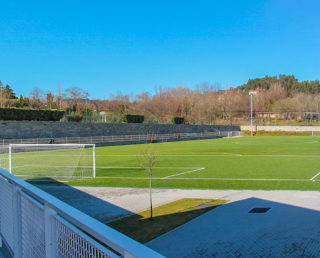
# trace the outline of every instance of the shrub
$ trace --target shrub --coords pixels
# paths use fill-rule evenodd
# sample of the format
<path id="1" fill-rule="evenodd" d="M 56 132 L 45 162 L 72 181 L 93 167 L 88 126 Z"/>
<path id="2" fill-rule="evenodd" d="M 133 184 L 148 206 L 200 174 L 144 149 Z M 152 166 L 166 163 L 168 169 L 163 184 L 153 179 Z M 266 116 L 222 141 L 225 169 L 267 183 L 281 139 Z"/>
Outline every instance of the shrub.
<path id="1" fill-rule="evenodd" d="M 144 119 L 144 115 L 136 114 L 126 114 L 125 116 L 124 114 L 123 120 L 124 118 L 124 122 L 131 123 L 143 123 Z"/>
<path id="2" fill-rule="evenodd" d="M 58 121 L 63 117 L 64 113 L 64 111 L 53 110 L 43 109 L 34 109 L 12 108 L 0 108 L 0 120 L 15 120 L 20 121 L 24 120 L 31 121 Z"/>
<path id="3" fill-rule="evenodd" d="M 176 117 L 178 116 L 172 118 L 172 122 L 175 124 L 184 124 L 184 117 Z"/>
<path id="4" fill-rule="evenodd" d="M 81 122 L 83 120 L 83 116 L 76 112 L 74 112 L 70 113 L 70 114 L 66 116 L 66 120 L 69 122 Z"/>

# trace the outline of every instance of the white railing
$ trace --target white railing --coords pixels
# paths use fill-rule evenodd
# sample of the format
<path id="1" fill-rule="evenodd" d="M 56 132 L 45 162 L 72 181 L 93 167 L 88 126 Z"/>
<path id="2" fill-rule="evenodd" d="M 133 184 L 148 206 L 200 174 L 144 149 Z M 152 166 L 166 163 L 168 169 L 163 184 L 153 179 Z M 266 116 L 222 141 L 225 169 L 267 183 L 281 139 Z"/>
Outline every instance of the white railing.
<path id="1" fill-rule="evenodd" d="M 0 139 L 0 145 L 17 144 L 48 144 L 53 138 L 55 144 L 62 144 L 60 143 L 69 144 L 93 144 L 106 142 L 115 142 L 146 141 L 144 142 L 153 141 L 160 141 L 164 142 L 169 140 L 180 139 L 198 138 L 213 137 L 219 137 L 222 132 L 218 131 L 213 132 L 189 133 L 183 133 L 161 134 L 150 134 L 128 135 L 123 135 L 101 136 L 77 137 L 71 137 L 49 138 L 43 138 L 21 139 Z"/>
<path id="2" fill-rule="evenodd" d="M 63 202 L 34 186 L 0 169 L 0 235 L 15 257 L 122 257 L 164 257 L 143 245 L 100 222 Z"/>

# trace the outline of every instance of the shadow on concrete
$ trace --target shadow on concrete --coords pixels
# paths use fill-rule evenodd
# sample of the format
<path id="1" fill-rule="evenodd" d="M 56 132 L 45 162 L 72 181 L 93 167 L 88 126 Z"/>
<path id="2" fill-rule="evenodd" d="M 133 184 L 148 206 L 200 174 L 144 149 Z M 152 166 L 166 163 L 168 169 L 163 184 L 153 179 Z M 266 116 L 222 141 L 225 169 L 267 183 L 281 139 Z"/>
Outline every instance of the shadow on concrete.
<path id="1" fill-rule="evenodd" d="M 103 223 L 107 223 L 120 218 L 134 214 L 128 210 L 96 197 L 92 195 L 78 189 L 57 181 L 49 177 L 49 184 L 38 183 L 35 181 L 31 181 L 29 182 L 46 192 L 90 216 L 98 220 Z M 43 178 L 38 180 L 44 181 Z M 48 180 L 48 178 L 45 179 Z"/>
<path id="2" fill-rule="evenodd" d="M 225 257 L 229 256 L 233 257 L 320 257 L 320 203 L 316 210 L 275 202 L 257 198 L 249 198 L 244 200 L 234 202 L 223 205 L 149 242 L 146 245 L 166 256 L 171 257 Z M 270 208 L 266 213 L 248 213 L 254 208 Z"/>
<path id="3" fill-rule="evenodd" d="M 0 236 L 0 258 L 9 258 L 14 257 L 13 254 L 13 252 L 9 250 L 8 245 L 5 241 L 4 238 L 1 237 L 1 234 Z"/>

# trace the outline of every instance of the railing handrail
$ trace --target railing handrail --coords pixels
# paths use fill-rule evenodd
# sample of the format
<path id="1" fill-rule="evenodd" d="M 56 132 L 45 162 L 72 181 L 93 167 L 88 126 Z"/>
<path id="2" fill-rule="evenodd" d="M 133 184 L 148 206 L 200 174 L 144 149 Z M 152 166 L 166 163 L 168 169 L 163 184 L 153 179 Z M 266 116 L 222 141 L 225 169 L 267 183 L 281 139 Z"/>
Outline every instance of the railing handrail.
<path id="1" fill-rule="evenodd" d="M 13 185 L 18 187 L 23 191 L 44 205 L 48 206 L 57 212 L 57 214 L 96 239 L 105 245 L 119 253 L 123 256 L 128 257 L 163 257 L 163 256 L 149 248 L 138 242 L 109 227 L 97 220 L 89 216 L 51 195 L 25 181 L 12 175 L 0 168 L 0 175 Z"/>

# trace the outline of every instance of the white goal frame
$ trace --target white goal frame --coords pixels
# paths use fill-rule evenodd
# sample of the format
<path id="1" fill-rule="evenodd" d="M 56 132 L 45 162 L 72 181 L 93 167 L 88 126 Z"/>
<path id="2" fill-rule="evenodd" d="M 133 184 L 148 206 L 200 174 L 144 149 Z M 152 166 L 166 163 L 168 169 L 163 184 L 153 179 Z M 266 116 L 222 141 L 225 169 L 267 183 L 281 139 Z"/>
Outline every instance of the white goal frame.
<path id="1" fill-rule="evenodd" d="M 85 148 L 87 146 L 92 147 L 93 153 L 93 178 L 96 178 L 96 148 L 95 144 L 9 144 L 9 148 L 8 152 L 9 154 L 8 161 L 9 169 L 9 173 L 12 174 L 12 147 L 35 147 L 41 146 L 46 147 L 44 146 L 53 147 L 70 147 L 74 146 L 81 147 Z"/>

